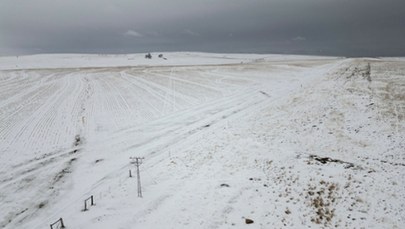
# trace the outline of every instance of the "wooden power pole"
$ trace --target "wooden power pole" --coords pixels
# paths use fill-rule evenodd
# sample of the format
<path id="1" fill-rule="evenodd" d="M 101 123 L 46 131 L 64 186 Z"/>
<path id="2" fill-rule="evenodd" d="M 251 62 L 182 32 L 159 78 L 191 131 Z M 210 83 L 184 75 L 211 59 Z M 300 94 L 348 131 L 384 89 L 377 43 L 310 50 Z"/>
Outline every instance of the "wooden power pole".
<path id="1" fill-rule="evenodd" d="M 139 168 L 141 163 L 142 165 L 142 160 L 145 158 L 141 157 L 130 157 L 131 161 L 132 159 L 131 163 L 135 165 L 137 169 L 137 181 L 138 197 L 142 198 L 141 179 L 140 178 L 140 172 Z"/>

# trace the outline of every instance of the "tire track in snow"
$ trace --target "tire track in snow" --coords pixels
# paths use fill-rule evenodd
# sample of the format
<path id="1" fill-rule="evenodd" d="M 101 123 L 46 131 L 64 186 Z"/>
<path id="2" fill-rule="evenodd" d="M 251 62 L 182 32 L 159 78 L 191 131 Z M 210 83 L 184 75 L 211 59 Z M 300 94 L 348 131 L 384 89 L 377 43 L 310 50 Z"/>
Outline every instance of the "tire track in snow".
<path id="1" fill-rule="evenodd" d="M 142 117 L 147 118 L 145 119 L 150 120 L 160 115 L 160 110 L 158 106 L 154 104 L 154 99 L 150 99 L 152 98 L 156 98 L 159 102 L 160 100 L 161 99 L 157 98 L 146 89 L 140 85 L 135 81 L 122 77 L 121 72 L 119 77 L 114 78 L 114 79 L 118 85 L 128 85 L 126 86 L 122 86 L 123 89 L 129 86 L 131 87 L 132 94 L 136 96 L 132 96 L 137 99 L 137 103 L 141 104 L 140 107 L 144 107 L 145 108 L 139 111 Z"/>
<path id="2" fill-rule="evenodd" d="M 145 99 L 145 101 L 151 101 L 146 103 L 154 110 L 153 115 L 154 117 L 158 117 L 161 115 L 161 111 L 160 107 L 163 107 L 164 101 L 165 103 L 164 96 L 159 93 L 154 91 L 148 84 L 146 84 L 139 79 L 140 78 L 126 73 L 124 72 L 120 72 L 120 75 L 122 79 L 128 83 L 136 88 L 141 89 L 139 90 L 143 91 L 147 93 L 139 93 L 144 96 L 147 95 L 155 99 Z M 128 76 L 132 76 L 133 77 L 128 77 Z"/>
<path id="3" fill-rule="evenodd" d="M 34 195 L 40 200 L 45 196 L 49 198 L 58 195 L 59 191 L 53 188 L 49 182 L 60 182 L 62 178 L 65 179 L 65 173 L 68 173 L 70 168 L 66 168 L 68 162 L 69 166 L 76 160 L 79 155 L 80 148 L 76 147 L 72 148 L 48 153 L 38 158 L 32 159 L 25 163 L 15 166 L 11 173 L 2 180 L 0 186 L 3 190 L 16 188 L 20 194 L 28 197 Z M 47 136 L 43 129 L 54 129 L 49 126 L 55 118 L 55 113 L 59 116 L 65 112 L 58 112 L 61 107 L 73 109 L 69 113 L 72 115 L 71 120 L 73 124 L 77 124 L 77 115 L 83 115 L 82 110 L 85 104 L 87 97 L 83 100 L 81 95 L 88 94 L 89 87 L 83 87 L 87 83 L 83 83 L 81 75 L 76 77 L 69 74 L 64 78 L 57 81 L 65 86 L 62 92 L 52 100 L 42 113 L 44 115 L 37 118 L 38 122 L 34 123 L 31 135 L 36 138 Z M 10 222 L 5 224 L 23 221 L 28 216 L 35 213 L 35 206 L 31 206 L 32 201 L 22 203 L 27 207 L 28 211 L 24 211 L 24 215 L 16 214 L 14 217 L 11 211 L 6 218 L 10 218 Z M 34 182 L 40 183 L 31 190 L 27 188 L 20 190 L 22 185 L 27 186 L 31 186 Z M 78 99 L 66 100 L 72 94 Z M 45 134 L 38 135 L 38 131 Z M 72 142 L 67 143 L 70 144 L 74 141 L 72 136 Z M 48 171 L 54 171 L 55 173 L 50 172 Z M 45 181 L 40 182 L 41 179 Z M 50 142 L 51 140 L 44 142 Z"/>
<path id="4" fill-rule="evenodd" d="M 241 86 L 241 90 L 233 92 L 236 94 L 228 95 L 222 91 L 219 93 L 206 88 L 201 90 L 201 92 L 212 92 L 211 99 L 208 103 L 200 104 L 208 99 L 202 99 L 196 100 L 200 105 L 192 107 L 184 107 L 185 109 L 169 115 L 168 117 L 157 118 L 150 122 L 143 124 L 132 124 L 127 128 L 123 128 L 115 132 L 107 138 L 104 138 L 97 141 L 89 142 L 90 147 L 86 146 L 86 150 L 92 153 L 96 153 L 97 147 L 93 144 L 98 144 L 110 151 L 109 155 L 105 154 L 110 159 L 127 161 L 129 153 L 133 150 L 141 154 L 147 155 L 150 167 L 155 167 L 163 160 L 167 159 L 167 155 L 164 154 L 166 149 L 183 149 L 192 144 L 196 136 L 206 134 L 211 131 L 226 125 L 227 120 L 242 118 L 248 115 L 256 112 L 263 106 L 272 101 L 260 94 L 258 87 L 251 90 L 245 90 Z M 100 77 L 107 81 L 108 86 L 97 81 L 96 84 L 103 85 L 106 91 L 113 91 L 121 93 L 120 95 L 105 93 L 105 97 L 94 99 L 104 103 L 103 99 L 108 97 L 109 95 L 118 96 L 118 101 L 110 100 L 108 102 L 109 109 L 114 110 L 120 110 L 129 109 L 124 105 L 130 101 L 121 102 L 119 97 L 125 96 L 120 90 L 131 90 L 124 87 L 129 84 L 119 76 L 117 80 L 113 77 Z M 93 186 L 95 189 L 104 190 L 111 182 L 117 184 L 117 175 L 126 172 L 127 164 L 120 166 L 105 167 L 106 172 L 112 172 L 109 174 L 100 174 L 101 178 L 96 181 Z M 173 88 L 179 88 L 182 86 L 188 90 L 200 87 L 197 85 L 189 84 L 170 78 Z M 79 200 L 88 193 L 79 194 L 75 196 Z M 121 143 L 128 140 L 132 142 L 130 146 Z M 69 200 L 71 205 L 77 205 L 73 198 Z M 223 96 L 223 98 L 214 100 L 212 98 L 216 96 Z M 76 104 L 74 110 L 81 107 L 80 102 Z M 164 107 L 168 100 L 163 97 L 163 105 Z M 146 91 L 138 91 L 136 95 L 142 94 Z M 138 100 L 147 99 L 152 97 L 142 97 Z M 59 214 L 63 211 L 58 211 L 51 218 Z M 153 87 L 149 84 L 149 88 L 153 91 Z M 139 135 L 146 135 L 143 137 L 138 139 Z M 76 206 L 72 212 L 76 214 Z M 115 144 L 110 146 L 110 140 Z M 174 100 L 180 96 L 173 96 Z M 185 174 L 192 177 L 194 174 Z M 177 104 L 175 101 L 170 104 Z M 143 87 L 139 85 L 135 88 Z M 174 95 L 178 90 L 174 90 Z M 117 172 L 116 169 L 122 169 Z M 179 188 L 182 187 L 180 182 Z M 153 139 L 155 135 L 157 138 Z"/>
<path id="5" fill-rule="evenodd" d="M 51 142 L 59 137 L 58 133 L 53 134 L 47 131 L 55 129 L 50 127 L 55 121 L 59 107 L 64 105 L 64 101 L 68 96 L 71 93 L 75 94 L 75 92 L 80 90 L 77 84 L 73 84 L 69 81 L 73 80 L 69 77 L 62 82 L 65 86 L 62 93 L 55 97 L 52 102 L 48 102 L 47 104 L 51 104 L 47 108 L 42 110 L 34 115 L 32 120 L 27 121 L 27 124 L 22 128 L 18 134 L 11 143 L 12 145 L 17 143 L 22 144 L 27 148 L 35 150 L 34 146 L 38 146 L 37 138 L 48 139 L 43 141 L 44 144 Z M 29 171 L 33 171 L 30 161 L 38 161 L 35 159 L 31 159 L 27 162 L 17 165 L 13 168 L 19 168 L 25 171 L 21 172 L 26 174 L 25 170 Z M 57 155 L 59 153 L 45 153 L 38 157 L 42 158 L 46 158 L 46 161 L 50 157 L 54 158 L 55 154 Z M 18 140 L 23 137 L 29 141 L 24 141 Z M 70 143 L 68 143 L 69 145 L 73 143 L 73 135 Z M 55 143 L 58 145 L 60 144 L 59 140 Z M 24 169 L 25 165 L 27 165 L 28 169 Z M 43 146 L 41 148 L 45 149 Z M 14 175 L 15 170 L 13 170 Z M 67 139 L 63 139 L 64 141 Z"/>
<path id="6" fill-rule="evenodd" d="M 11 188 L 8 186 L 19 183 L 28 177 L 31 177 L 49 169 L 48 167 L 54 163 L 59 163 L 63 161 L 63 159 L 68 159 L 78 156 L 74 154 L 81 149 L 77 147 L 75 148 L 67 149 L 49 153 L 45 154 L 38 158 L 31 159 L 27 161 L 14 166 L 12 172 L 7 173 L 3 174 L 3 176 L 0 181 L 0 189 Z"/>
<path id="7" fill-rule="evenodd" d="M 172 107 L 174 111 L 175 109 L 176 111 L 176 100 L 183 100 L 185 105 L 191 104 L 193 104 L 189 101 L 194 99 L 193 98 L 183 94 L 177 94 L 175 95 L 180 97 L 178 98 L 174 98 L 173 95 L 173 88 L 169 88 L 172 86 L 172 81 L 169 81 L 168 85 L 167 86 L 169 87 L 163 86 L 162 86 L 150 80 L 144 76 L 143 75 L 137 76 L 135 76 L 129 73 L 123 73 L 123 77 L 125 77 L 128 79 L 132 78 L 137 80 L 139 82 L 138 83 L 142 84 L 142 87 L 146 89 L 151 93 L 155 95 L 155 97 L 161 100 L 163 104 L 162 109 L 164 114 L 165 112 L 166 114 L 167 107 Z M 150 73 L 148 73 L 147 77 L 152 77 L 156 76 L 156 74 Z"/>
<path id="8" fill-rule="evenodd" d="M 165 156 L 154 152 L 163 150 L 173 146 L 184 149 L 184 146 L 190 144 L 185 139 L 189 138 L 194 139 L 196 134 L 199 135 L 214 130 L 211 128 L 220 128 L 223 124 L 230 119 L 236 119 L 244 116 L 250 113 L 254 110 L 261 109 L 263 104 L 268 102 L 268 99 L 255 90 L 250 93 L 247 93 L 234 99 L 226 108 L 218 108 L 225 104 L 216 104 L 217 108 L 209 107 L 215 111 L 209 109 L 207 116 L 194 122 L 185 122 L 185 125 L 169 133 L 172 134 L 165 133 L 160 136 L 153 137 L 150 141 L 137 145 L 132 145 L 127 149 L 121 151 L 127 151 L 136 148 L 151 161 L 155 161 L 155 166 L 159 161 L 156 162 L 154 158 Z M 106 189 L 114 183 L 119 181 L 115 179 L 124 173 L 128 166 L 125 162 L 125 165 L 109 172 L 91 186 L 91 190 L 89 190 L 85 193 L 91 193 L 106 192 Z M 60 206 L 61 211 L 65 210 L 73 204 L 69 203 L 67 206 Z M 246 102 L 240 97 L 250 98 Z M 147 166 L 151 169 L 154 165 L 148 164 Z M 179 188 L 185 184 L 179 184 Z M 179 145 L 178 142 L 185 142 Z M 209 127 L 206 127 L 207 123 L 209 123 Z M 161 138 L 167 138 L 166 140 L 162 140 Z M 158 142 L 163 142 L 163 144 L 158 144 Z M 122 150 L 116 149 L 114 151 L 120 151 Z M 59 213 L 55 213 L 54 218 Z M 88 194 L 84 194 L 80 196 L 85 196 Z M 193 113 L 188 115 L 193 116 Z M 164 198 L 165 200 L 170 198 Z"/>
<path id="9" fill-rule="evenodd" d="M 62 88 L 55 92 L 56 96 L 50 96 L 44 106 L 40 107 L 30 118 L 26 120 L 23 126 L 20 130 L 15 136 L 11 144 L 12 145 L 16 144 L 23 135 L 30 135 L 30 137 L 23 139 L 28 139 L 32 141 L 28 143 L 27 147 L 37 144 L 37 137 L 45 139 L 49 136 L 48 129 L 54 129 L 49 127 L 55 119 L 59 108 L 70 94 L 75 93 L 79 88 L 77 84 L 73 83 L 71 78 L 68 76 L 59 80 L 59 81 L 62 86 Z"/>
<path id="10" fill-rule="evenodd" d="M 10 115 L 2 120 L 1 121 L 0 138 L 8 142 L 8 147 L 5 149 L 7 150 L 11 145 L 15 141 L 19 134 L 21 134 L 23 129 L 27 128 L 27 123 L 28 125 L 30 119 L 32 119 L 32 114 L 36 114 L 41 112 L 41 108 L 47 104 L 46 102 L 50 100 L 50 94 L 55 93 L 57 89 L 57 85 L 50 85 L 37 92 L 35 96 L 36 97 L 32 97 L 24 102 L 20 104 L 19 109 L 14 112 Z M 29 115 L 30 113 L 30 117 L 23 117 Z"/>
<path id="11" fill-rule="evenodd" d="M 223 128 L 229 120 L 236 120 L 250 114 L 252 114 L 256 111 L 263 109 L 263 105 L 268 103 L 268 99 L 261 95 L 257 96 L 253 96 L 253 100 L 257 99 L 255 103 L 251 101 L 241 104 L 235 109 L 229 109 L 229 111 L 223 111 L 216 114 L 214 119 L 210 122 L 209 126 L 203 124 L 207 122 L 206 120 L 202 120 L 201 127 L 182 131 L 184 134 L 177 136 L 166 145 L 160 146 L 152 151 L 168 151 L 170 147 L 170 151 L 185 151 L 189 148 L 194 147 L 194 141 L 201 139 L 201 137 L 208 132 L 215 132 L 215 129 Z M 181 195 L 177 192 L 182 190 L 187 184 L 187 180 L 195 180 L 194 176 L 199 176 L 201 168 L 204 167 L 205 163 L 196 163 L 194 167 L 189 169 L 190 172 L 186 174 L 184 178 L 179 178 L 177 182 L 172 183 L 170 186 L 171 191 L 177 195 L 175 196 Z M 168 158 L 164 155 L 153 153 L 146 154 L 148 161 L 143 167 L 148 169 L 143 169 L 141 173 L 147 172 L 147 170 L 153 170 L 155 166 L 159 165 L 163 161 Z M 159 205 L 157 207 L 154 201 L 150 202 L 151 206 L 145 207 L 148 211 L 140 210 L 135 218 L 143 218 L 149 215 L 160 206 L 164 205 L 164 202 L 176 202 L 173 195 L 171 195 L 164 198 L 164 200 L 159 201 Z M 235 198 L 242 194 L 238 194 L 229 198 L 230 199 Z M 224 113 L 229 115 L 224 120 Z M 138 147 L 142 148 L 145 145 L 150 143 L 146 143 Z M 137 220 L 133 220 L 131 224 L 137 222 Z M 154 140 L 158 142 L 158 139 Z M 145 189 L 148 189 L 146 185 Z"/>
<path id="12" fill-rule="evenodd" d="M 45 73 L 44 75 L 40 75 L 34 72 L 23 72 L 11 78 L 16 80 L 12 83 L 4 83 L 3 87 L 0 83 L 0 102 L 1 100 L 0 107 L 3 111 L 3 107 L 8 105 L 14 101 L 17 100 L 21 101 L 22 99 L 19 97 L 27 97 L 26 95 L 36 91 L 39 86 L 44 85 L 50 82 L 55 75 L 54 73 Z"/>
<path id="13" fill-rule="evenodd" d="M 135 110 L 131 104 L 122 94 L 122 92 L 127 91 L 126 84 L 120 82 L 123 80 L 118 77 L 113 77 L 114 82 L 110 82 L 110 78 L 101 78 L 101 76 L 98 80 L 101 86 L 107 89 L 111 94 L 106 95 L 102 95 L 106 97 L 102 102 L 106 104 L 105 109 L 110 112 L 114 113 L 114 118 L 113 122 L 114 122 L 115 129 L 119 129 L 122 125 L 122 124 L 127 122 L 126 118 L 131 117 L 135 117 L 140 116 L 142 112 L 146 113 L 146 116 L 152 115 L 148 109 L 141 110 Z M 149 106 L 143 100 L 136 96 L 135 106 L 136 105 L 140 104 L 140 106 Z M 125 111 L 125 115 L 121 114 Z"/>
<path id="14" fill-rule="evenodd" d="M 110 144 L 120 144 L 115 140 L 119 141 L 127 136 L 131 136 L 131 134 L 141 133 L 143 135 L 144 129 L 148 129 L 149 132 L 157 132 L 165 130 L 173 131 L 187 124 L 188 125 L 198 122 L 203 117 L 209 116 L 215 113 L 224 109 L 228 109 L 232 108 L 233 104 L 245 101 L 247 99 L 249 100 L 252 95 L 261 94 L 255 89 L 249 89 L 247 90 L 241 91 L 237 94 L 232 95 L 228 96 L 206 103 L 175 113 L 163 117 L 147 123 L 144 125 L 138 125 L 126 128 L 118 131 L 109 135 L 108 139 L 109 139 Z M 106 140 L 101 140 L 102 142 Z"/>
<path id="15" fill-rule="evenodd" d="M 49 90 L 52 87 L 56 87 L 50 83 L 43 83 L 39 82 L 29 88 L 35 88 L 26 93 L 22 94 L 18 92 L 15 92 L 22 96 L 15 96 L 18 98 L 12 97 L 15 101 L 9 101 L 7 104 L 7 101 L 1 103 L 3 108 L 0 110 L 0 122 L 3 123 L 19 114 L 24 113 L 21 111 L 27 110 L 31 110 L 30 108 L 35 107 L 31 104 L 45 97 L 45 92 Z"/>

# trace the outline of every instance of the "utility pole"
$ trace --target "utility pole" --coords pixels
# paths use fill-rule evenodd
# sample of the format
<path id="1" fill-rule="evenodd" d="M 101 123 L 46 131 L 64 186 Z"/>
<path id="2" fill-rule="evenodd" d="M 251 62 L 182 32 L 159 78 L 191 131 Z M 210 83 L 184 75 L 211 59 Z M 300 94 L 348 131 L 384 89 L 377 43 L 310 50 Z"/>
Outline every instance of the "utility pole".
<path id="1" fill-rule="evenodd" d="M 138 197 L 142 198 L 141 179 L 140 181 L 140 172 L 139 168 L 141 163 L 142 165 L 142 161 L 144 158 L 142 157 L 130 157 L 131 161 L 131 164 L 134 164 L 136 166 L 137 170 L 137 182 L 138 188 L 137 186 L 138 192 Z"/>

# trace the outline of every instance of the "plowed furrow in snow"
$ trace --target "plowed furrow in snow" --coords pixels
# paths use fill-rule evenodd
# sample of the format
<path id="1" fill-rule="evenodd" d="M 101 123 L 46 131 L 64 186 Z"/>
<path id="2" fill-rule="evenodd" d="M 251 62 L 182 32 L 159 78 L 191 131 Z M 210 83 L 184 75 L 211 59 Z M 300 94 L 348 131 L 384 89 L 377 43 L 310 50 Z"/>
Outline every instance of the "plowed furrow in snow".
<path id="1" fill-rule="evenodd" d="M 2 117 L 1 122 L 0 134 L 0 138 L 5 139 L 9 138 L 13 139 L 15 135 L 11 136 L 11 132 L 15 131 L 24 126 L 25 121 L 28 116 L 36 112 L 37 110 L 46 105 L 46 101 L 51 98 L 53 94 L 58 90 L 58 86 L 56 85 L 49 84 L 38 89 L 35 94 L 25 100 L 18 103 L 18 107 L 14 109 L 9 113 L 7 113 L 5 117 Z"/>

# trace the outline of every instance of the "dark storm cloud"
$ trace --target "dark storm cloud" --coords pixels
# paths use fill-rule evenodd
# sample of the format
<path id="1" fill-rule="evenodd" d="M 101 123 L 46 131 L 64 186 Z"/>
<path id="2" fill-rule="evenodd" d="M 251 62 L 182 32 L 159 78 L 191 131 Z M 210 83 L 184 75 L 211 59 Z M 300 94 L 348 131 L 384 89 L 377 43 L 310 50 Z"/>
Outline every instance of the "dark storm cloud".
<path id="1" fill-rule="evenodd" d="M 222 52 L 290 53 L 359 56 L 392 55 L 405 55 L 405 1 L 399 0 L 219 0 L 97 0 L 0 0 L 0 55 L 57 52 L 123 53 L 153 51 L 197 51 Z"/>

